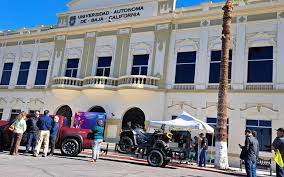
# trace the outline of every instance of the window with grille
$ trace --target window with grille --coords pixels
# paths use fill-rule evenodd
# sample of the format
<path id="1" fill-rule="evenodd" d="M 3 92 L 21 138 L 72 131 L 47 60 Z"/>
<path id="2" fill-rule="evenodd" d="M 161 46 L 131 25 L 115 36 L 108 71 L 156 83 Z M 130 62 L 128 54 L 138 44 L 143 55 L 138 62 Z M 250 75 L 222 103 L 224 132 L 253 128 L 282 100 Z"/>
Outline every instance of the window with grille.
<path id="1" fill-rule="evenodd" d="M 131 75 L 147 75 L 148 71 L 148 64 L 149 58 L 149 54 L 144 54 L 146 55 L 134 55 L 133 58 L 133 63 L 132 68 Z"/>
<path id="2" fill-rule="evenodd" d="M 68 59 L 66 68 L 65 75 L 67 77 L 72 77 L 76 78 L 77 76 L 78 69 L 79 59 Z"/>
<path id="3" fill-rule="evenodd" d="M 109 77 L 110 75 L 110 71 L 112 59 L 112 57 L 99 57 L 98 60 L 97 68 L 96 72 L 96 76 L 104 76 Z"/>

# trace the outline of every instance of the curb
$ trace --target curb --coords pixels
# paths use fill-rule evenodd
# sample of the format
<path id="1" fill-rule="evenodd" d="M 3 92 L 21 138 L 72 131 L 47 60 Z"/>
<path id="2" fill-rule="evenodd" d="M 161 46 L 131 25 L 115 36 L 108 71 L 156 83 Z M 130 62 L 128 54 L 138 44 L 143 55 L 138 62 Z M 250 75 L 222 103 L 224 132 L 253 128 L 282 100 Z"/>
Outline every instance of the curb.
<path id="1" fill-rule="evenodd" d="M 212 168 L 200 167 L 195 166 L 191 165 L 187 165 L 172 163 L 168 163 L 170 164 L 166 166 L 172 168 L 174 168 L 178 167 L 179 168 L 185 168 L 189 169 L 200 170 L 205 171 L 218 173 L 230 175 L 235 176 L 245 176 L 247 175 L 241 172 L 221 170 Z M 100 156 L 101 159 L 106 160 L 121 162 L 125 162 L 133 164 L 139 164 L 148 165 L 148 163 L 146 160 L 142 159 L 138 159 L 134 157 L 125 156 L 113 155 L 104 155 Z M 87 152 L 82 152 L 82 154 L 86 155 L 90 155 L 93 153 Z"/>

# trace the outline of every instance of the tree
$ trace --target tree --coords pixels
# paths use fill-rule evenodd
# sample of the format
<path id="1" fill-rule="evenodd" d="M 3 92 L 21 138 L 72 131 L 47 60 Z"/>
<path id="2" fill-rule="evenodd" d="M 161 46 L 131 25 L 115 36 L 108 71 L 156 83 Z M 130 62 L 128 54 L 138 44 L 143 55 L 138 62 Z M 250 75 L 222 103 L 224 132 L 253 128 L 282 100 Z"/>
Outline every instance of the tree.
<path id="1" fill-rule="evenodd" d="M 227 0 L 223 8 L 224 12 L 223 16 L 222 45 L 222 50 L 220 68 L 220 77 L 219 84 L 218 101 L 217 126 L 215 134 L 216 138 L 215 149 L 216 147 L 215 154 L 215 167 L 221 169 L 228 169 L 229 165 L 228 163 L 227 140 L 228 135 L 227 132 L 227 118 L 228 120 L 227 111 L 227 104 L 228 82 L 229 59 L 229 57 L 231 28 L 232 18 L 233 4 L 233 0 Z"/>

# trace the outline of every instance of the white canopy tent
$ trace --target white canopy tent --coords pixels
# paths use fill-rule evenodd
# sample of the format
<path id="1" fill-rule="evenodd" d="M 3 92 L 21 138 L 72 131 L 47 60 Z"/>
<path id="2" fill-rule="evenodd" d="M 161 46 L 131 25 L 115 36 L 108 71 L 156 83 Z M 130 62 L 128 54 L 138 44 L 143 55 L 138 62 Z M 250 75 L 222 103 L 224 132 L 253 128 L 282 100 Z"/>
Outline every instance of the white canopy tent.
<path id="1" fill-rule="evenodd" d="M 151 121 L 150 124 L 151 127 L 159 127 L 159 128 L 164 125 L 165 126 L 169 129 L 172 130 L 177 130 L 196 131 L 200 131 L 212 134 L 214 134 L 214 128 L 212 127 L 208 124 L 196 118 L 188 113 L 184 111 L 183 112 L 183 113 L 176 118 L 177 119 L 166 121 Z M 211 151 L 210 153 L 212 158 L 213 151 L 211 147 Z M 213 141 L 213 137 L 215 136 L 212 136 L 212 143 Z M 210 162 L 211 164 L 211 161 Z"/>
<path id="2" fill-rule="evenodd" d="M 208 133 L 214 133 L 214 128 L 212 127 L 208 124 L 196 118 L 188 113 L 184 111 L 181 115 L 179 115 L 176 119 L 167 121 L 152 121 L 150 122 L 150 126 L 155 127 L 160 127 L 163 125 L 164 125 L 170 129 L 173 130 L 177 129 L 178 130 L 196 130 L 205 131 Z"/>

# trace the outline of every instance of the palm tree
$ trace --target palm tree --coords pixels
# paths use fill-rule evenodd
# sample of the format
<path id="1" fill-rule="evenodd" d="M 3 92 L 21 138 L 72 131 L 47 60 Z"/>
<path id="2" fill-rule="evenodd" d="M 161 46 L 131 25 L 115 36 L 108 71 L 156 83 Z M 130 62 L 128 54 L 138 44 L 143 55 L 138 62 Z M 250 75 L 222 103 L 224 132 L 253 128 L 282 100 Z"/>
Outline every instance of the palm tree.
<path id="1" fill-rule="evenodd" d="M 229 59 L 229 57 L 231 28 L 232 18 L 233 4 L 233 0 L 227 0 L 223 8 L 224 12 L 223 16 L 222 45 L 222 50 L 220 68 L 219 92 L 218 95 L 218 109 L 217 122 L 217 126 L 215 134 L 216 138 L 215 149 L 216 147 L 215 154 L 215 168 L 224 169 L 228 169 L 229 165 L 228 164 L 227 139 L 228 136 L 227 131 L 227 118 L 228 120 L 227 111 L 227 103 L 228 81 Z"/>

